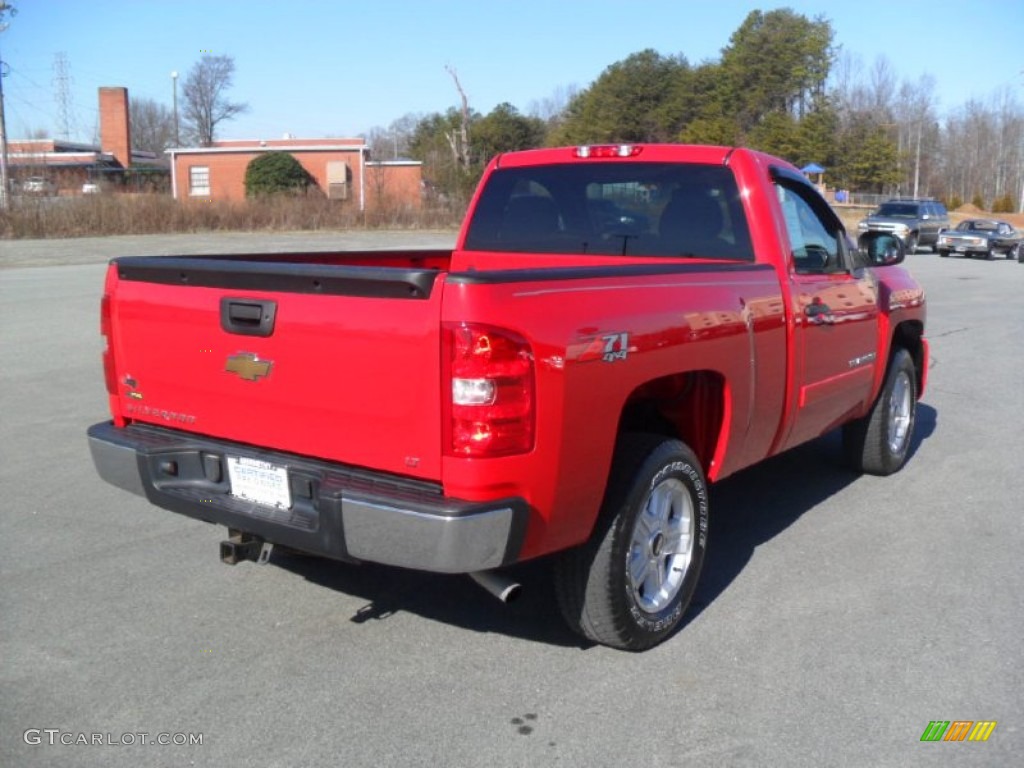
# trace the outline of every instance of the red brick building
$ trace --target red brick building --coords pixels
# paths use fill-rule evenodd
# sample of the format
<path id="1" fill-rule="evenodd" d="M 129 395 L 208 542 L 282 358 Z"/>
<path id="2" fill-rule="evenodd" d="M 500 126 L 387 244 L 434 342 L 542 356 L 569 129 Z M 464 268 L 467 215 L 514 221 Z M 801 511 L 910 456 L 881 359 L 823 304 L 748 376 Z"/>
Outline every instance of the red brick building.
<path id="1" fill-rule="evenodd" d="M 360 138 L 299 139 L 287 137 L 277 140 L 234 140 L 216 141 L 209 147 L 170 149 L 173 195 L 177 200 L 204 199 L 241 200 L 245 198 L 245 172 L 250 161 L 266 151 L 285 151 L 292 155 L 309 173 L 325 196 L 360 211 L 372 210 L 382 206 L 411 210 L 420 209 L 422 164 L 416 161 L 370 161 L 368 145 Z"/>
<path id="2" fill-rule="evenodd" d="M 12 140 L 8 142 L 8 158 L 10 173 L 16 185 L 29 177 L 42 177 L 52 182 L 61 194 L 78 194 L 85 182 L 102 183 L 109 186 L 120 186 L 131 180 L 129 188 L 167 177 L 167 160 L 151 152 L 131 150 L 128 91 L 122 87 L 104 87 L 99 89 L 100 127 L 100 146 L 54 139 Z"/>

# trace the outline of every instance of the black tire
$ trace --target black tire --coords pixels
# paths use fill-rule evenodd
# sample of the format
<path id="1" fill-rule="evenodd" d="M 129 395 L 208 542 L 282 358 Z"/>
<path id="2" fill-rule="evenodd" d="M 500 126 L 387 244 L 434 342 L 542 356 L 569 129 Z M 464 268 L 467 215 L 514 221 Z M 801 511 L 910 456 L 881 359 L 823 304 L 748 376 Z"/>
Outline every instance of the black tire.
<path id="1" fill-rule="evenodd" d="M 1006 253 L 1006 260 L 1020 260 L 1020 244 L 1018 244 L 1009 249 Z"/>
<path id="2" fill-rule="evenodd" d="M 1019 244 L 1017 248 L 1017 259 L 1019 263 L 1024 263 L 1024 248 Z"/>
<path id="3" fill-rule="evenodd" d="M 693 452 L 682 442 L 656 435 L 628 433 L 619 440 L 605 497 L 592 537 L 584 544 L 561 554 L 555 562 L 555 588 L 561 610 L 571 628 L 594 642 L 620 649 L 638 651 L 647 649 L 665 640 L 679 625 L 696 587 L 707 546 L 708 514 L 707 486 L 701 466 Z M 678 535 L 678 552 L 668 551 L 673 535 Z M 660 511 L 650 505 L 652 498 Z"/>
<path id="4" fill-rule="evenodd" d="M 908 256 L 915 254 L 918 244 L 918 234 L 911 234 L 908 238 L 905 249 Z"/>
<path id="5" fill-rule="evenodd" d="M 867 416 L 843 426 L 843 444 L 848 461 L 858 471 L 878 475 L 888 475 L 900 470 L 905 463 L 912 439 L 916 420 L 917 392 L 917 377 L 913 359 L 907 349 L 897 348 L 891 356 L 883 388 Z"/>
<path id="6" fill-rule="evenodd" d="M 950 252 L 947 250 L 937 250 L 938 255 L 941 257 L 945 258 L 949 256 Z"/>

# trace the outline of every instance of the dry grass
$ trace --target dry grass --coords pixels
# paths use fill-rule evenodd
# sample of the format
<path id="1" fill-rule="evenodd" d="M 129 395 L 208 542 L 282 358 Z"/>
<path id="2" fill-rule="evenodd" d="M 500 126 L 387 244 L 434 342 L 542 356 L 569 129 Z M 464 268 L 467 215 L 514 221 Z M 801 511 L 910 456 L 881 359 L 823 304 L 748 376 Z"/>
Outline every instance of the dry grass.
<path id="1" fill-rule="evenodd" d="M 15 197 L 10 210 L 0 213 L 0 238 L 57 238 L 133 234 L 182 233 L 218 231 L 277 231 L 382 228 L 394 229 L 449 228 L 458 226 L 463 212 L 440 208 L 425 208 L 419 212 L 397 207 L 387 207 L 361 213 L 351 204 L 317 198 L 280 197 L 237 202 L 223 201 L 176 201 L 167 196 L 148 194 L 119 194 L 73 197 L 45 198 Z"/>
<path id="2" fill-rule="evenodd" d="M 341 203 L 320 197 L 282 197 L 234 202 L 176 201 L 167 196 L 151 194 L 119 194 L 52 198 L 14 197 L 11 210 L 0 213 L 0 238 L 58 238 L 134 234 L 184 233 L 218 231 L 291 231 L 369 229 L 449 229 L 459 227 L 464 211 L 457 206 L 425 206 L 420 212 L 394 206 L 383 207 L 360 213 L 351 202 Z M 990 214 L 964 206 L 949 213 L 953 225 L 966 218 L 989 216 L 1007 221 L 1019 228 L 1024 227 L 1024 214 Z M 857 233 L 857 223 L 874 208 L 867 206 L 836 206 L 837 211 L 850 233 Z"/>

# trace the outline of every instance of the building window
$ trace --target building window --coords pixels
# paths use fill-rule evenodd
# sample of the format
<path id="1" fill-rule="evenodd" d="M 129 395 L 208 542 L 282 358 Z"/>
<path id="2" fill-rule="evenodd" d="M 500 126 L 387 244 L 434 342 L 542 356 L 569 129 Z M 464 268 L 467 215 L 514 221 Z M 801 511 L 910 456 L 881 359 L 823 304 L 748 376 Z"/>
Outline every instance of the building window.
<path id="1" fill-rule="evenodd" d="M 189 193 L 192 196 L 201 196 L 208 197 L 210 194 L 210 187 L 209 168 L 206 166 L 191 166 L 189 169 L 190 188 Z"/>

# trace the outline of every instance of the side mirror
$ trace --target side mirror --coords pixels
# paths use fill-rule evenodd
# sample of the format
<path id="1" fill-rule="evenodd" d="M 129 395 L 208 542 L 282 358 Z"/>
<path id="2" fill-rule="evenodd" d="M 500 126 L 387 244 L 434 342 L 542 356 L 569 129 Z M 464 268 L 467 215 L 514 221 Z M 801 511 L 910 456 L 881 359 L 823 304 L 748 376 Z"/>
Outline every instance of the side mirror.
<path id="1" fill-rule="evenodd" d="M 867 232 L 861 236 L 858 243 L 860 254 L 871 264 L 875 266 L 891 266 L 903 262 L 906 252 L 903 242 L 893 234 L 884 232 Z"/>

